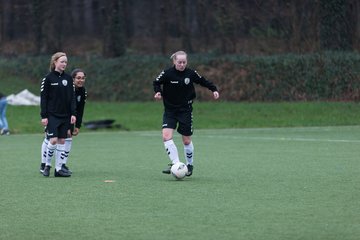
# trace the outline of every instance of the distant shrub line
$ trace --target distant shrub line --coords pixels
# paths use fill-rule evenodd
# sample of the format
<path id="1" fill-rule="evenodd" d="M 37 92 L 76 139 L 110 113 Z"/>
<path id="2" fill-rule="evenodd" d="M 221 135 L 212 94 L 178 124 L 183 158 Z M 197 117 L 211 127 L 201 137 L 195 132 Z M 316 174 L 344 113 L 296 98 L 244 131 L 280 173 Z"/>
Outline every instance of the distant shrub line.
<path id="1" fill-rule="evenodd" d="M 265 56 L 258 56 L 228 55 L 224 56 L 208 55 L 189 55 L 189 67 L 197 69 L 199 73 L 219 86 L 221 94 L 223 100 L 232 101 L 306 101 L 323 100 L 346 101 L 356 101 L 360 99 L 360 54 L 345 52 L 324 52 L 324 53 L 300 55 L 292 54 Z M 153 98 L 152 82 L 161 70 L 171 66 L 170 58 L 163 56 L 131 56 L 109 59 L 94 56 L 84 57 L 69 57 L 69 70 L 76 67 L 84 68 L 88 74 L 87 86 L 90 99 L 112 101 L 145 101 Z M 30 81 L 37 82 L 47 73 L 49 56 L 28 57 L 22 56 L 21 57 L 8 59 L 0 58 L 0 67 L 10 74 L 20 74 Z M 198 100 L 208 100 L 210 96 L 206 89 L 198 88 Z"/>

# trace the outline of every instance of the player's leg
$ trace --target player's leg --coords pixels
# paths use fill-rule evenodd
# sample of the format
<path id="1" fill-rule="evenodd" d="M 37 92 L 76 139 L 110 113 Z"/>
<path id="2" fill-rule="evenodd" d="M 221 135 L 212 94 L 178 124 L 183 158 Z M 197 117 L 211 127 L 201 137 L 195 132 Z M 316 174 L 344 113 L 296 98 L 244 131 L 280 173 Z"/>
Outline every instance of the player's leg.
<path id="1" fill-rule="evenodd" d="M 168 166 L 168 168 L 164 169 L 162 172 L 166 174 L 170 174 L 170 169 L 172 165 L 178 162 L 179 162 L 179 157 L 177 148 L 173 140 L 173 133 L 174 129 L 168 128 L 164 128 L 162 131 L 163 138 L 164 144 L 165 149 L 171 162 Z"/>
<path id="2" fill-rule="evenodd" d="M 48 141 L 46 148 L 46 152 L 45 167 L 43 173 L 44 177 L 49 177 L 50 173 L 51 163 L 52 158 L 54 155 L 56 149 L 57 143 L 57 127 L 59 123 L 59 122 L 56 117 L 50 116 L 48 118 L 48 124 L 46 127 L 46 137 Z"/>
<path id="3" fill-rule="evenodd" d="M 179 162 L 179 157 L 177 148 L 173 140 L 173 134 L 174 130 L 176 127 L 177 123 L 174 112 L 171 112 L 165 111 L 163 117 L 163 122 L 162 135 L 164 146 L 165 149 L 171 162 L 167 168 L 162 171 L 162 172 L 166 174 L 170 174 L 170 170 L 171 166 L 177 162 Z"/>
<path id="4" fill-rule="evenodd" d="M 169 128 L 165 128 L 162 130 L 163 136 L 164 146 L 167 153 L 172 164 L 179 162 L 178 150 L 173 140 L 173 133 L 174 129 Z"/>
<path id="5" fill-rule="evenodd" d="M 194 148 L 191 137 L 193 133 L 193 123 L 192 106 L 190 105 L 188 109 L 184 109 L 178 116 L 179 123 L 178 132 L 182 135 L 182 139 L 184 146 L 184 152 L 187 166 L 188 170 L 187 176 L 191 176 L 193 171 L 194 152 Z"/>
<path id="6" fill-rule="evenodd" d="M 43 173 L 44 176 L 49 177 L 50 174 L 51 162 L 53 156 L 57 146 L 57 137 L 52 137 L 54 138 L 50 138 L 46 147 L 46 152 L 45 167 Z"/>
<path id="7" fill-rule="evenodd" d="M 188 173 L 185 175 L 190 176 L 191 176 L 193 171 L 193 165 L 194 151 L 194 147 L 190 136 L 182 136 L 184 147 L 184 151 L 186 162 L 186 164 L 188 168 Z"/>
<path id="8" fill-rule="evenodd" d="M 72 172 L 67 165 L 67 163 L 70 151 L 71 151 L 72 143 L 72 137 L 71 132 L 73 132 L 73 124 L 70 130 L 68 130 L 67 137 L 65 140 L 65 147 L 63 159 L 62 168 L 63 168 L 69 172 L 71 174 Z"/>
<path id="9" fill-rule="evenodd" d="M 72 137 L 69 137 L 65 139 L 65 143 L 64 147 L 65 145 L 63 160 L 62 167 L 69 171 L 71 173 L 72 173 L 68 166 L 67 167 L 67 163 L 70 151 L 71 151 L 72 143 Z"/>
<path id="10" fill-rule="evenodd" d="M 55 177 L 70 177 L 71 175 L 67 170 L 62 167 L 65 154 L 65 139 L 67 136 L 69 125 L 70 120 L 66 118 L 61 120 L 63 122 L 59 125 L 58 130 L 58 142 L 56 150 L 55 161 L 55 169 L 54 173 Z"/>
<path id="11" fill-rule="evenodd" d="M 46 163 L 47 151 L 47 147 L 49 140 L 45 135 L 45 139 L 44 137 L 41 148 L 41 159 L 40 172 L 43 173 L 45 168 Z"/>
<path id="12" fill-rule="evenodd" d="M 55 167 L 54 176 L 57 177 L 70 177 L 71 175 L 67 170 L 62 167 L 63 163 L 64 154 L 65 150 L 65 138 L 59 138 L 56 150 L 55 159 Z"/>

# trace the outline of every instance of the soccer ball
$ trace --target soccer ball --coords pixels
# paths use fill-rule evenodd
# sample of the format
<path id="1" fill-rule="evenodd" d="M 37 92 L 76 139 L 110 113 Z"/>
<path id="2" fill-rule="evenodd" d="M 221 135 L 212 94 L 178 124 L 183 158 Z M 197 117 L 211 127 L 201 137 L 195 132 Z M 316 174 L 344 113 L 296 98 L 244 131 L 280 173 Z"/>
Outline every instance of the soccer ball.
<path id="1" fill-rule="evenodd" d="M 186 164 L 185 164 L 181 162 L 178 162 L 173 165 L 172 164 L 171 170 L 171 174 L 177 179 L 183 179 L 186 175 L 186 174 L 188 171 Z"/>

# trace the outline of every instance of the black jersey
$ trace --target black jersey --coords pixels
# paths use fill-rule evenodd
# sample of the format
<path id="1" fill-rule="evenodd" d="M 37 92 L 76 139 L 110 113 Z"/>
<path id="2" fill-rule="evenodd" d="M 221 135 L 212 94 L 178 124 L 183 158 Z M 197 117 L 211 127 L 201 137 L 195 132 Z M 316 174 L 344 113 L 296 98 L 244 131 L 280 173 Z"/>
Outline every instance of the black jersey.
<path id="1" fill-rule="evenodd" d="M 80 128 L 81 127 L 84 110 L 85 105 L 87 96 L 87 92 L 84 86 L 80 88 L 75 88 L 76 106 L 76 125 L 75 123 L 76 128 Z"/>
<path id="2" fill-rule="evenodd" d="M 194 70 L 187 68 L 183 71 L 178 71 L 174 66 L 170 68 L 161 72 L 159 76 L 153 81 L 153 85 L 155 93 L 160 91 L 162 96 L 164 105 L 167 108 L 177 108 L 185 106 L 192 103 L 193 99 L 196 99 L 196 94 L 194 84 L 195 83 L 207 88 L 213 92 L 217 91 L 217 87 L 211 82 L 207 80 L 201 76 Z"/>
<path id="3" fill-rule="evenodd" d="M 60 73 L 56 71 L 51 71 L 46 77 L 42 79 L 41 86 L 41 91 L 40 95 L 41 99 L 40 104 L 41 112 L 40 114 L 42 118 L 47 118 L 51 115 L 58 117 L 69 117 L 72 115 L 76 115 L 75 103 L 75 98 L 73 81 L 72 77 L 64 72 Z"/>

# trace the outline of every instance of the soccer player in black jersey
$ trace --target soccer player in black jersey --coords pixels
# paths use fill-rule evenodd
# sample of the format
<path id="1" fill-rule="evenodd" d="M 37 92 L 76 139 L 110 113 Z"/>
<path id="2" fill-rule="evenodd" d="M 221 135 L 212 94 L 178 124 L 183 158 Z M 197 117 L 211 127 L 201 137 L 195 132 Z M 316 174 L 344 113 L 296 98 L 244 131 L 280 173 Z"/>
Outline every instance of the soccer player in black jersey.
<path id="1" fill-rule="evenodd" d="M 62 166 L 71 173 L 72 173 L 69 169 L 67 165 L 67 161 L 72 145 L 72 136 L 77 136 L 79 133 L 82 123 L 83 115 L 87 96 L 87 92 L 84 86 L 86 78 L 86 73 L 81 69 L 77 68 L 72 71 L 71 75 L 73 79 L 75 88 L 76 108 L 76 123 L 71 125 L 71 129 L 68 132 L 68 136 L 65 140 L 65 151 L 63 157 L 63 164 Z"/>
<path id="2" fill-rule="evenodd" d="M 58 52 L 51 56 L 50 65 L 50 73 L 41 81 L 40 103 L 41 113 L 40 111 L 42 125 L 46 126 L 46 133 L 49 140 L 47 147 L 46 165 L 43 172 L 43 176 L 50 177 L 51 160 L 55 152 L 55 177 L 68 177 L 72 175 L 69 172 L 62 168 L 62 164 L 61 155 L 64 154 L 65 148 L 65 138 L 67 137 L 67 133 L 70 128 L 70 124 L 74 124 L 76 122 L 75 95 L 74 87 L 72 77 L 65 72 L 68 60 L 66 54 L 62 52 Z"/>
<path id="3" fill-rule="evenodd" d="M 69 129 L 67 138 L 65 140 L 65 147 L 64 151 L 61 156 L 63 170 L 67 170 L 71 174 L 72 172 L 66 164 L 67 164 L 68 157 L 71 150 L 72 144 L 72 136 L 78 135 L 82 124 L 83 115 L 87 96 L 87 92 L 84 86 L 86 77 L 86 74 L 84 70 L 78 68 L 73 70 L 71 74 L 75 88 L 76 110 L 76 123 L 71 125 L 71 129 Z M 40 172 L 44 171 L 46 161 L 47 153 L 47 145 L 49 140 L 46 135 L 42 145 L 41 152 L 41 159 Z"/>
<path id="4" fill-rule="evenodd" d="M 185 157 L 188 170 L 187 176 L 191 176 L 193 171 L 194 152 L 194 148 L 191 137 L 193 133 L 192 117 L 192 105 L 196 95 L 194 85 L 195 83 L 207 88 L 212 92 L 214 99 L 219 99 L 219 93 L 217 87 L 211 82 L 207 80 L 197 72 L 187 67 L 187 54 L 183 51 L 178 51 L 171 56 L 174 66 L 161 72 L 159 76 L 153 81 L 154 92 L 155 92 L 154 98 L 159 100 L 163 99 L 164 109 L 162 131 L 162 136 L 165 149 L 171 161 L 168 168 L 162 171 L 164 174 L 170 174 L 170 169 L 173 164 L 180 161 L 177 148 L 173 140 L 173 133 L 175 129 L 182 135 L 182 139 L 184 146 Z"/>

